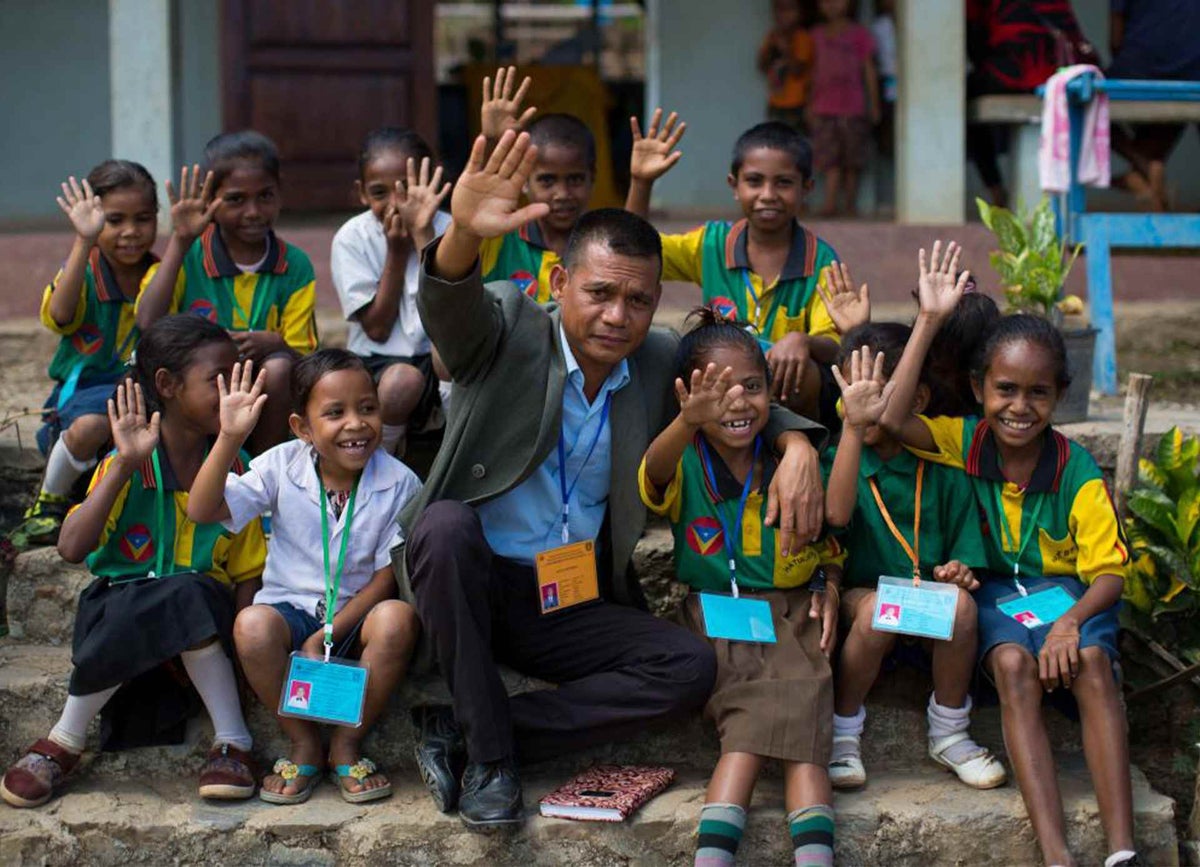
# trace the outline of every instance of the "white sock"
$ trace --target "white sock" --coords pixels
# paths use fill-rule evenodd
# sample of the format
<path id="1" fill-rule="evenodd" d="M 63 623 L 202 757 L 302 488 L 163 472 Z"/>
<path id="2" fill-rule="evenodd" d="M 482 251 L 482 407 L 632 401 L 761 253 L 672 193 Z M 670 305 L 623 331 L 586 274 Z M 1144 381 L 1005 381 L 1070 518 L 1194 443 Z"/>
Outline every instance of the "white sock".
<path id="1" fill-rule="evenodd" d="M 939 705 L 932 693 L 927 708 L 928 738 L 932 742 L 951 735 L 968 731 L 972 706 L 970 695 L 961 708 L 951 708 Z M 972 739 L 968 738 L 948 748 L 944 754 L 947 759 L 956 764 L 968 760 L 981 750 Z"/>
<path id="2" fill-rule="evenodd" d="M 97 463 L 94 458 L 81 461 L 70 452 L 63 438 L 59 437 L 52 449 L 47 461 L 46 469 L 42 485 L 42 492 L 63 497 L 69 496 L 73 486 L 82 474 Z"/>
<path id="3" fill-rule="evenodd" d="M 865 706 L 860 706 L 856 714 L 848 717 L 841 716 L 835 713 L 833 717 L 833 734 L 834 738 L 830 762 L 836 762 L 860 756 L 860 748 L 855 741 L 839 741 L 838 738 L 849 737 L 860 738 L 864 728 L 866 715 Z"/>
<path id="4" fill-rule="evenodd" d="M 1105 862 L 1105 867 L 1117 867 L 1124 862 L 1135 856 L 1136 852 L 1129 850 L 1120 850 L 1109 855 Z"/>
<path id="5" fill-rule="evenodd" d="M 69 695 L 59 720 L 49 733 L 49 739 L 76 754 L 84 752 L 87 730 L 92 720 L 115 693 L 119 689 L 119 685 L 102 691 L 82 696 Z"/>
<path id="6" fill-rule="evenodd" d="M 242 750 L 249 750 L 252 745 L 252 738 L 245 723 L 240 704 L 236 682 L 232 665 L 219 642 L 214 642 L 199 649 L 184 651 L 180 656 L 189 677 L 200 696 L 211 718 L 214 728 L 214 744 L 227 744 Z"/>
<path id="7" fill-rule="evenodd" d="M 381 435 L 381 446 L 386 453 L 390 454 L 394 454 L 397 446 L 404 437 L 406 432 L 407 424 L 393 425 L 383 424 Z"/>

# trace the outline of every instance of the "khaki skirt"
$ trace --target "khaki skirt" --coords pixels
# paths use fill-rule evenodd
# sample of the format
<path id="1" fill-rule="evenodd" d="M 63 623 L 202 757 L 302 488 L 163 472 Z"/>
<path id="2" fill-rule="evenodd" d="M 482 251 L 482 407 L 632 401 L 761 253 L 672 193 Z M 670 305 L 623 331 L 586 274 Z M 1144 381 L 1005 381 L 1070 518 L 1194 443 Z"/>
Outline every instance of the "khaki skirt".
<path id="1" fill-rule="evenodd" d="M 808 618 L 812 595 L 806 588 L 759 592 L 743 591 L 743 596 L 764 599 L 770 603 L 776 635 L 775 644 L 709 639 L 719 663 L 715 686 L 704 713 L 716 724 L 723 753 L 744 752 L 786 761 L 828 765 L 832 741 L 833 685 L 830 664 L 820 650 L 821 622 Z M 687 598 L 681 615 L 685 625 L 700 636 L 705 634 L 699 594 L 693 591 Z"/>

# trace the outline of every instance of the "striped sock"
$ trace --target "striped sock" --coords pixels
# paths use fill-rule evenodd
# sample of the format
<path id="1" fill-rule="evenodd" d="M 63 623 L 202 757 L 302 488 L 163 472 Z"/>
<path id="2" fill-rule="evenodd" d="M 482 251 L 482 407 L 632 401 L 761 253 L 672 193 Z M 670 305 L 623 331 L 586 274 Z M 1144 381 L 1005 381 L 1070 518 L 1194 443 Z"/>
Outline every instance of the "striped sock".
<path id="1" fill-rule="evenodd" d="M 832 806 L 822 805 L 815 805 L 810 807 L 800 808 L 788 815 L 787 820 L 794 848 L 795 867 L 833 867 L 834 813 Z"/>
<path id="2" fill-rule="evenodd" d="M 699 838 L 693 867 L 726 867 L 733 864 L 735 855 L 742 836 L 746 818 L 746 811 L 738 805 L 721 803 L 709 803 L 702 808 L 699 825 Z"/>

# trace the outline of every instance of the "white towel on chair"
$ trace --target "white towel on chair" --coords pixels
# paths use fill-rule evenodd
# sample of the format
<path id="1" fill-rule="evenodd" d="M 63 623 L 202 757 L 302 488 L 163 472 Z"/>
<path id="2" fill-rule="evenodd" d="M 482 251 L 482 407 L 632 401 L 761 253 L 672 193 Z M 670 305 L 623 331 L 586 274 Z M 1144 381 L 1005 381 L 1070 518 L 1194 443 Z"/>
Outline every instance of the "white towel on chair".
<path id="1" fill-rule="evenodd" d="M 1077 64 L 1063 69 L 1053 75 L 1045 85 L 1038 163 L 1041 189 L 1052 192 L 1066 192 L 1070 185 L 1070 124 L 1066 86 L 1074 78 L 1085 73 L 1093 73 L 1099 80 L 1105 77 L 1095 65 Z M 1098 187 L 1109 187 L 1111 174 L 1109 109 L 1107 93 L 1097 92 L 1085 109 L 1078 169 L 1078 178 L 1081 184 Z"/>

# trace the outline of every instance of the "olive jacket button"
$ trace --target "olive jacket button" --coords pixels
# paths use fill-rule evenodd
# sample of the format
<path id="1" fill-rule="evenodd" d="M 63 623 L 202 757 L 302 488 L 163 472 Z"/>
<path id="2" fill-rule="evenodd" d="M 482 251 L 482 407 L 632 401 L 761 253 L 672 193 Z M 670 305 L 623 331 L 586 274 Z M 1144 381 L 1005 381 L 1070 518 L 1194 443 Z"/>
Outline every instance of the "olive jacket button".
<path id="1" fill-rule="evenodd" d="M 477 463 L 471 467 L 471 474 L 476 479 L 482 479 L 487 474 L 484 465 Z"/>

